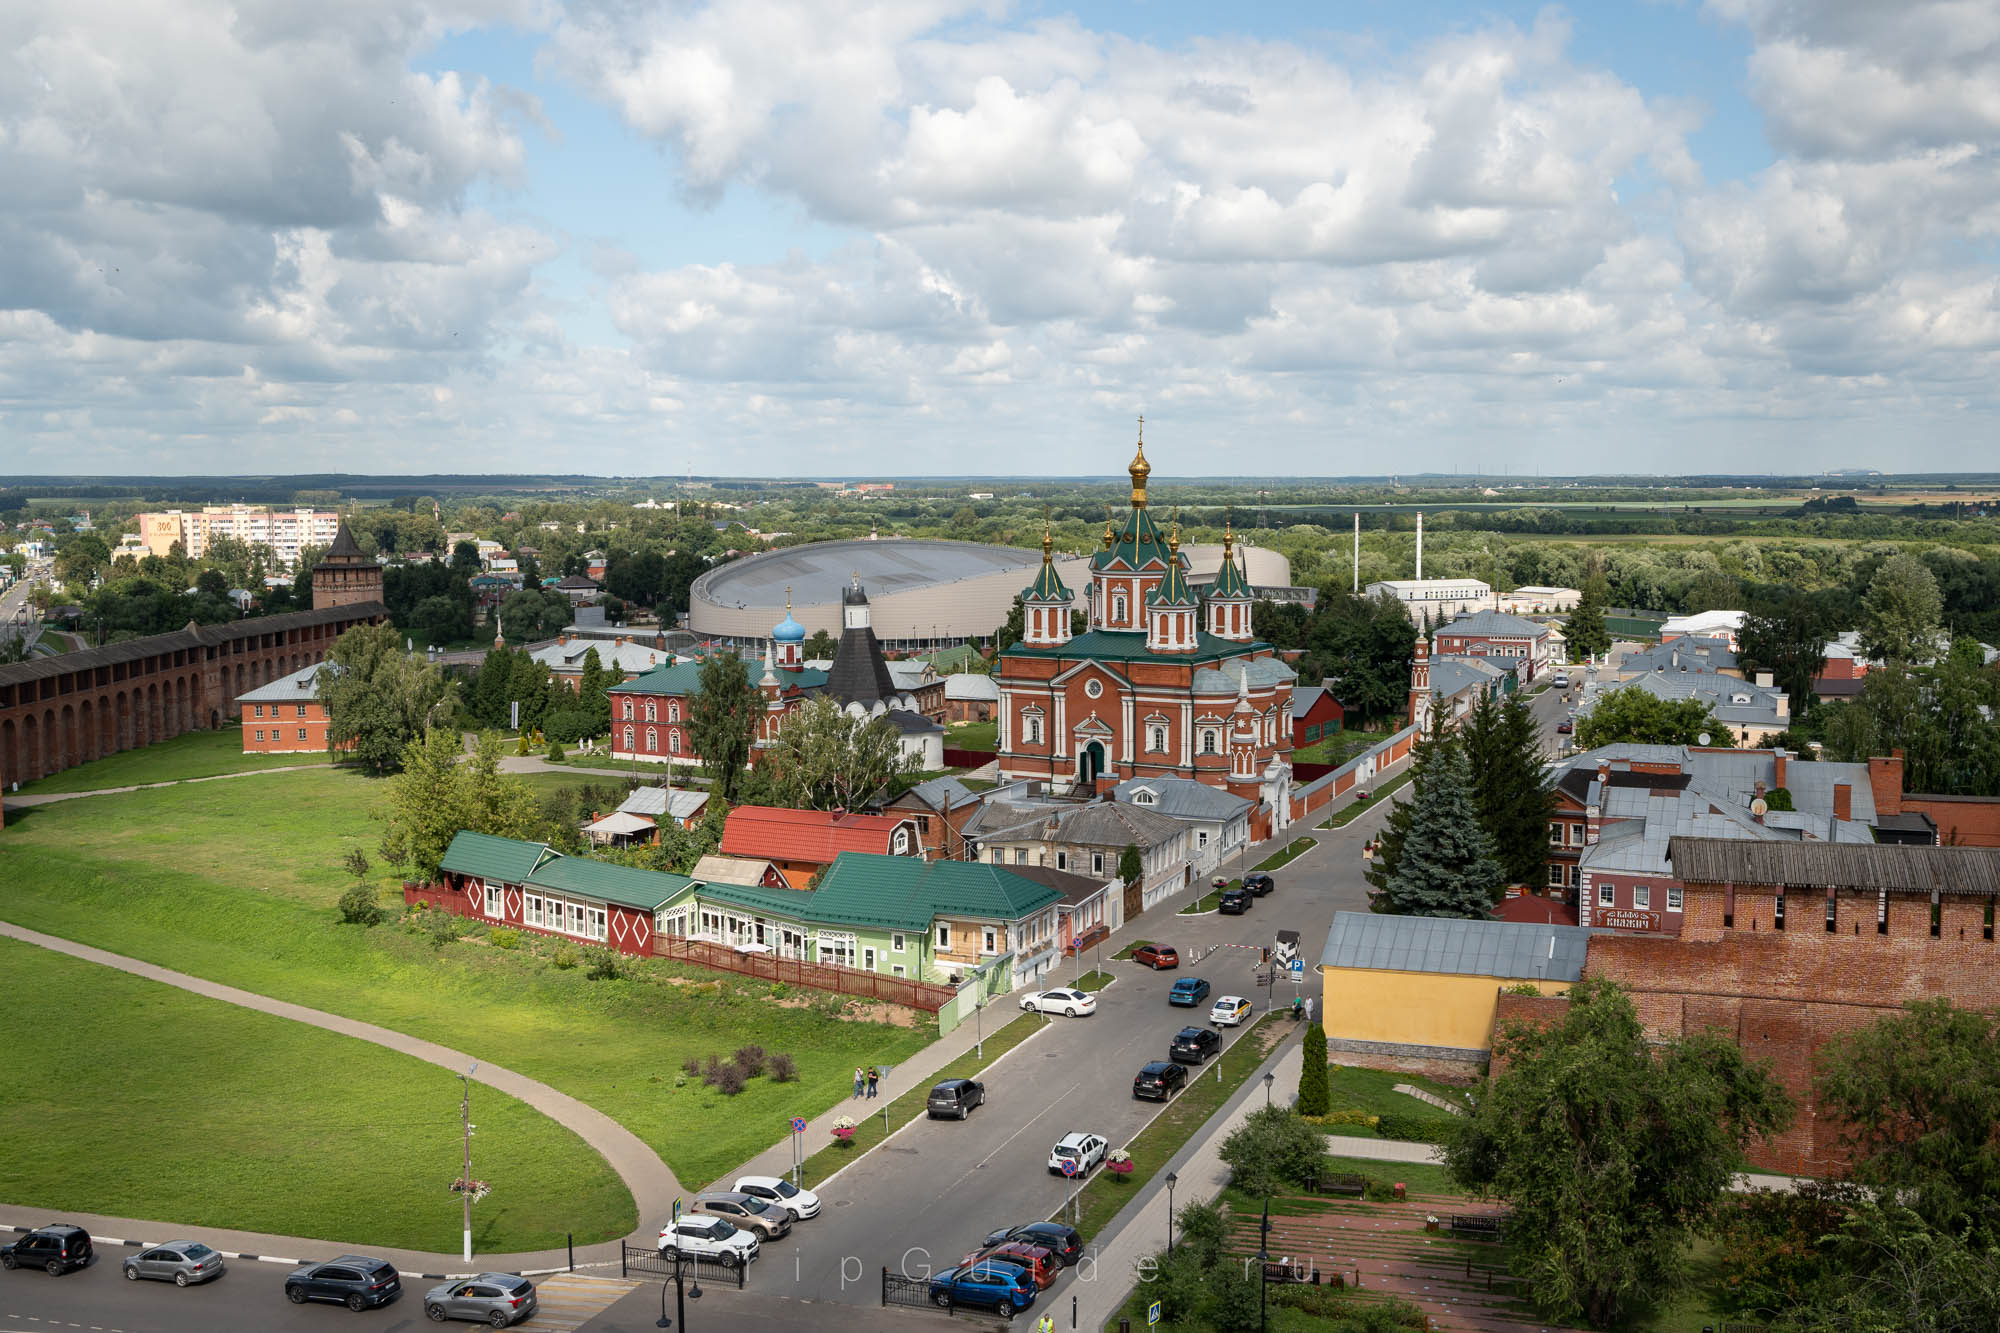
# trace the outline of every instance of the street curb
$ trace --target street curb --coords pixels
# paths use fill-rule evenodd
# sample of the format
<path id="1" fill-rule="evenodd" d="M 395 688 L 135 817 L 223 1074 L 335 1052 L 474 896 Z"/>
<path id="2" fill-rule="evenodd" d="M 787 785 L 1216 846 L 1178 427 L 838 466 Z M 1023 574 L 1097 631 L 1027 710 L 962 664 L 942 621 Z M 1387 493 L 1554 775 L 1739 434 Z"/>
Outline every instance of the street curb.
<path id="1" fill-rule="evenodd" d="M 263 1262 L 300 1267 L 320 1262 L 315 1259 L 266 1255 L 257 1253 L 215 1250 L 226 1259 Z M 90 1237 L 93 1244 L 112 1245 L 135 1249 L 145 1249 L 163 1243 L 159 1241 L 138 1240 L 99 1235 Z M 479 1272 L 457 1273 L 413 1273 L 399 1271 L 399 1275 L 437 1281 L 454 1281 L 480 1276 Z M 514 1275 L 525 1277 L 550 1275 L 570 1272 L 567 1268 L 522 1269 Z M 40 1228 L 0 1223 L 0 1230 L 21 1234 L 32 1232 Z"/>

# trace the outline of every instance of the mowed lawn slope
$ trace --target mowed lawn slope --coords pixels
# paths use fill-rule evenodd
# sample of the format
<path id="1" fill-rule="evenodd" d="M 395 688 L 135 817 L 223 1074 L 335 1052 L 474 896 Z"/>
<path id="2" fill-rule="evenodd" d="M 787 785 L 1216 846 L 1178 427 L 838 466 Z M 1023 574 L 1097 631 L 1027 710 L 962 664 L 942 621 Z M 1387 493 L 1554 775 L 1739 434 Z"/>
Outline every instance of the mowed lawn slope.
<path id="1" fill-rule="evenodd" d="M 325 751 L 289 754 L 242 754 L 242 730 L 232 723 L 214 731 L 195 731 L 159 743 L 109 755 L 21 785 L 20 795 L 85 792 L 150 783 L 167 782 L 276 767 L 329 764 L 330 756 Z"/>
<path id="2" fill-rule="evenodd" d="M 789 1116 L 811 1116 L 849 1095 L 855 1065 L 897 1063 L 927 1043 L 935 1032 L 845 1020 L 811 1007 L 781 1007 L 763 983 L 648 961 L 634 978 L 597 982 L 525 949 L 503 950 L 474 938 L 441 949 L 390 924 L 370 929 L 338 924 L 331 904 L 347 881 L 336 865 L 348 845 L 374 851 L 382 826 L 372 817 L 384 787 L 350 770 L 328 770 L 239 777 L 228 782 L 88 798 L 25 810 L 0 833 L 0 918 L 197 975 L 445 1043 L 543 1081 L 615 1117 L 652 1145 L 689 1187 L 700 1187 L 783 1137 Z M 751 1043 L 796 1058 L 801 1080 L 783 1086 L 761 1076 L 733 1099 L 682 1076 L 683 1060 L 721 1057 Z M 673 973 L 721 983 L 677 985 Z"/>
<path id="3" fill-rule="evenodd" d="M 203 997 L 16 941 L 0 938 L 0 970 L 15 998 L 28 997 L 53 1021 L 14 1025 L 0 1082 L 0 1138 L 16 1148 L 0 1155 L 0 1199 L 29 1209 L 69 1210 L 450 1253 L 460 1245 L 461 1206 L 447 1186 L 460 1174 L 459 1082 L 451 1072 L 365 1042 Z M 638 1223 L 632 1198 L 605 1161 L 578 1137 L 514 1098 L 474 1085 L 475 1173 L 494 1188 L 474 1209 L 475 1244 L 483 1252 L 534 1250 L 624 1235 Z"/>

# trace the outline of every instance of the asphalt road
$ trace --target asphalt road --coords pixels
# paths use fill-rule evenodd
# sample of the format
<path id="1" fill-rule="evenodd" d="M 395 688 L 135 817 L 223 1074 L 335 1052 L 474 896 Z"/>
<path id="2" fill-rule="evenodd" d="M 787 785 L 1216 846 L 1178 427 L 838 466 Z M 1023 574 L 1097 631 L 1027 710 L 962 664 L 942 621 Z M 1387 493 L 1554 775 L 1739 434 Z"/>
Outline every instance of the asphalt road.
<path id="1" fill-rule="evenodd" d="M 1098 1012 L 1082 1019 L 1049 1018 L 1049 1029 L 1009 1054 L 985 1078 L 989 1101 L 963 1122 L 918 1120 L 821 1188 L 823 1214 L 764 1251 L 751 1276 L 759 1292 L 868 1305 L 878 1301 L 882 1266 L 917 1276 L 952 1265 L 996 1228 L 1050 1216 L 1063 1206 L 1071 1186 L 1046 1170 L 1049 1150 L 1065 1133 L 1096 1132 L 1117 1146 L 1130 1140 L 1160 1107 L 1131 1096 L 1131 1079 L 1142 1063 L 1166 1057 L 1169 1038 L 1185 1024 L 1206 1022 L 1206 1005 L 1194 1010 L 1169 1006 L 1166 994 L 1178 976 L 1199 975 L 1212 984 L 1212 999 L 1231 993 L 1248 997 L 1259 1015 L 1267 1009 L 1266 991 L 1250 985 L 1257 951 L 1229 949 L 1175 971 L 1156 973 L 1128 962 L 1106 962 L 1118 981 L 1100 994 Z M 1164 908 L 1148 914 L 1129 935 L 1174 945 L 1186 957 L 1193 946 L 1269 944 L 1279 928 L 1300 931 L 1308 984 L 1335 910 L 1366 908 L 1359 847 L 1383 816 L 1374 811 L 1341 830 L 1308 830 L 1321 845 L 1275 874 L 1279 887 L 1242 916 L 1181 917 Z M 1066 1308 L 1074 1284 L 1095 1279 L 1087 1259 L 1046 1293 L 1035 1309 Z M 1295 989 L 1281 978 L 1274 989 L 1277 1006 L 1288 1006 Z M 1225 1029 L 1226 1045 L 1242 1030 Z M 1317 996 L 1310 983 L 1297 993 Z M 1190 1074 L 1201 1078 L 1213 1061 Z"/>
<path id="2" fill-rule="evenodd" d="M 433 1327 L 423 1314 L 422 1297 L 434 1283 L 406 1279 L 402 1298 L 388 1307 L 357 1314 L 333 1304 L 291 1305 L 283 1295 L 283 1280 L 292 1267 L 253 1261 L 231 1261 L 223 1277 L 185 1289 L 154 1281 L 131 1282 L 122 1278 L 122 1259 L 131 1252 L 123 1247 L 101 1246 L 91 1267 L 54 1278 L 41 1271 L 0 1271 L 0 1333 L 48 1333 L 52 1330 L 97 1330 L 101 1333 L 216 1333 L 220 1330 L 257 1330 L 261 1333 L 315 1333 L 332 1330 L 402 1333 Z"/>

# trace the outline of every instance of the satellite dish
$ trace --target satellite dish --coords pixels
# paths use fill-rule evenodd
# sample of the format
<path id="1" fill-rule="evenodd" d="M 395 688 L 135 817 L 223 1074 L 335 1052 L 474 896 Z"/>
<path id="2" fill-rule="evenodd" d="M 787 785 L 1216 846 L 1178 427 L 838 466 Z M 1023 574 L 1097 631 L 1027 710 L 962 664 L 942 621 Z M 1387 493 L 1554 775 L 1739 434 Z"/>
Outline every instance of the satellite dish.
<path id="1" fill-rule="evenodd" d="M 1762 798 L 1756 798 L 1751 802 L 1750 809 L 1753 815 L 1760 818 L 1768 812 L 1769 807 L 1767 801 Z"/>
<path id="2" fill-rule="evenodd" d="M 1711 736 L 1707 731 L 1699 734 L 1697 739 L 1700 746 L 1706 747 L 1710 745 L 1711 741 Z"/>

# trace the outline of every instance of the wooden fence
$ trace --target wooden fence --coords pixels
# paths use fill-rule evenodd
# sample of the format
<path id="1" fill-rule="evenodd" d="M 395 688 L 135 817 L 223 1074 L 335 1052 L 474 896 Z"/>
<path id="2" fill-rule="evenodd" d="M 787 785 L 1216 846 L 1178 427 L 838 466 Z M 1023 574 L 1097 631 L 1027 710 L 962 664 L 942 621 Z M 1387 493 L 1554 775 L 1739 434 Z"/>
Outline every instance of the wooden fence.
<path id="1" fill-rule="evenodd" d="M 760 979 L 884 1001 L 936 1014 L 957 993 L 950 987 L 769 954 L 744 953 L 719 943 L 674 936 L 655 936 L 651 942 L 654 956 L 752 976 Z"/>

